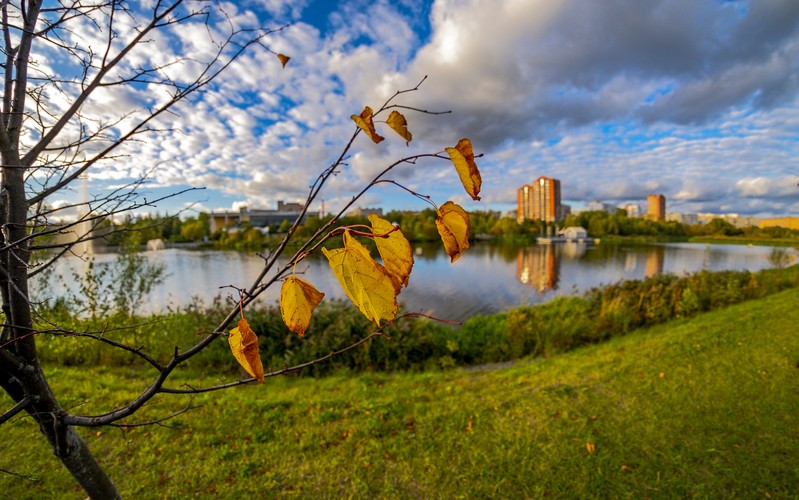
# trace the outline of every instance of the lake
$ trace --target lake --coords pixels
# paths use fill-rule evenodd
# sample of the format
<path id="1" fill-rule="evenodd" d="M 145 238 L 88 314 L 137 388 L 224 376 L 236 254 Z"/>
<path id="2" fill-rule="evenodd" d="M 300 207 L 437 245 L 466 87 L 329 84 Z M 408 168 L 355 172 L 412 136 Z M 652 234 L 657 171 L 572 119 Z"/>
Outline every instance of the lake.
<path id="1" fill-rule="evenodd" d="M 774 247 L 677 243 L 655 244 L 584 244 L 562 243 L 550 245 L 513 246 L 490 243 L 476 243 L 453 265 L 438 244 L 415 245 L 415 262 L 408 287 L 398 297 L 408 311 L 424 312 L 443 319 L 461 321 L 475 314 L 496 312 L 520 305 L 534 305 L 562 295 L 576 294 L 588 289 L 626 279 L 639 279 L 659 273 L 685 274 L 702 270 L 757 270 L 773 267 L 770 256 Z M 226 251 L 168 249 L 141 253 L 152 262 L 164 264 L 167 278 L 153 293 L 141 312 L 145 314 L 183 307 L 195 299 L 209 305 L 215 297 L 221 295 L 232 305 L 238 298 L 227 285 L 245 289 L 260 272 L 263 260 L 253 253 Z M 330 298 L 347 299 L 323 257 L 312 257 L 303 262 L 296 271 Z M 77 258 L 70 257 L 59 262 L 54 274 L 69 277 L 73 270 L 80 272 L 87 264 Z M 50 295 L 63 294 L 68 286 L 74 286 L 71 280 L 50 279 Z M 94 256 L 97 267 L 108 265 L 116 258 L 116 254 L 98 254 Z M 261 302 L 277 304 L 279 295 L 279 286 L 261 296 Z M 792 259 L 796 259 L 796 250 L 788 248 Z"/>

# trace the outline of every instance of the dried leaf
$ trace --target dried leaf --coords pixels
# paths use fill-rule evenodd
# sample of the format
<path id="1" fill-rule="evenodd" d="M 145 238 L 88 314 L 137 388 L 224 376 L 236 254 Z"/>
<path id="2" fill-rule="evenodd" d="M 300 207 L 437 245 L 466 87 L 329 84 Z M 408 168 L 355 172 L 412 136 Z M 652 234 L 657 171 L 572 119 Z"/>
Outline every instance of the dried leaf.
<path id="1" fill-rule="evenodd" d="M 370 138 L 374 143 L 378 143 L 384 140 L 384 138 L 376 133 L 373 120 L 373 110 L 368 106 L 366 106 L 360 115 L 352 115 L 351 117 L 355 122 Z"/>
<path id="2" fill-rule="evenodd" d="M 407 146 L 412 139 L 412 134 L 408 131 L 407 126 L 407 122 L 404 116 L 400 113 L 395 110 L 390 113 L 390 114 L 386 122 L 390 127 L 402 137 L 406 140 L 406 144 Z"/>
<path id="3" fill-rule="evenodd" d="M 325 294 L 319 291 L 312 285 L 294 276 L 289 276 L 283 283 L 281 287 L 280 298 L 280 304 L 281 314 L 284 322 L 289 329 L 302 337 L 309 326 L 313 311 L 321 301 Z"/>
<path id="4" fill-rule="evenodd" d="M 385 268 L 372 259 L 367 248 L 354 239 L 347 230 L 344 234 L 344 248 L 330 250 L 322 249 L 338 281 L 353 304 L 370 320 L 379 325 L 381 320 L 392 321 L 396 315 L 398 308 L 394 284 L 391 277 Z"/>
<path id="5" fill-rule="evenodd" d="M 454 165 L 464 187 L 466 191 L 475 201 L 480 200 L 479 194 L 482 182 L 480 173 L 474 160 L 474 156 L 472 146 L 469 138 L 462 138 L 454 148 L 446 148 L 446 151 Z"/>
<path id="6" fill-rule="evenodd" d="M 257 379 L 260 383 L 264 383 L 264 371 L 258 350 L 258 340 L 256 335 L 250 327 L 245 318 L 239 320 L 237 327 L 230 330 L 228 338 L 232 353 L 241 366 L 253 377 Z"/>
<path id="7" fill-rule="evenodd" d="M 461 256 L 462 252 L 469 248 L 469 243 L 470 221 L 468 213 L 460 206 L 450 201 L 446 201 L 438 210 L 438 216 L 436 220 L 436 226 L 444 244 L 445 250 L 450 257 L 453 263 Z"/>
<path id="8" fill-rule="evenodd" d="M 394 230 L 394 225 L 388 221 L 372 213 L 368 218 L 372 226 L 372 231 L 375 235 L 390 233 L 387 238 L 379 237 L 373 238 L 386 270 L 391 276 L 395 286 L 395 293 L 399 294 L 401 287 L 407 286 L 410 274 L 414 263 L 411 245 L 400 230 Z"/>
<path id="9" fill-rule="evenodd" d="M 279 60 L 284 68 L 291 58 L 292 57 L 290 57 L 280 53 L 276 55 Z"/>

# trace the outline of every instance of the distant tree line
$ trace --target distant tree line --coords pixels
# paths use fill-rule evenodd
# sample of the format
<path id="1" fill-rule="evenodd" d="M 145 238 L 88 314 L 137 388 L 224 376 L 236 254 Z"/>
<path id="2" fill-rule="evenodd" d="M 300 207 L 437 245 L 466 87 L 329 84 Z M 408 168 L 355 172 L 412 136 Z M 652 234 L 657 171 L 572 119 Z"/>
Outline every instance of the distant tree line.
<path id="1" fill-rule="evenodd" d="M 641 217 L 628 217 L 627 212 L 621 209 L 613 214 L 602 211 L 586 211 L 568 216 L 561 222 L 560 227 L 580 226 L 586 229 L 589 235 L 598 238 L 612 236 L 628 237 L 645 236 L 656 238 L 663 238 L 684 239 L 710 237 L 720 238 L 763 239 L 794 239 L 799 238 L 799 230 L 780 227 L 738 227 L 721 218 L 715 218 L 706 224 L 686 224 L 675 221 L 655 221 Z"/>
<path id="2" fill-rule="evenodd" d="M 694 238 L 757 240 L 794 240 L 799 238 L 799 230 L 780 227 L 738 227 L 721 218 L 716 218 L 705 224 L 686 224 L 675 221 L 655 221 L 641 217 L 629 217 L 624 209 L 612 214 L 604 211 L 587 211 L 569 215 L 557 224 L 549 224 L 539 221 L 525 221 L 519 224 L 514 217 L 504 216 L 498 211 L 471 211 L 471 239 L 497 239 L 501 241 L 531 242 L 537 236 L 554 233 L 558 228 L 580 226 L 586 229 L 589 235 L 596 238 L 619 237 L 634 237 L 658 240 L 688 240 Z M 173 243 L 204 242 L 211 248 L 245 250 L 258 250 L 269 246 L 277 236 L 286 233 L 292 224 L 288 221 L 265 228 L 253 227 L 249 222 L 211 232 L 209 215 L 203 212 L 197 215 L 185 218 L 174 216 L 147 215 L 137 217 L 129 216 L 124 220 L 113 225 L 115 229 L 105 241 L 112 246 L 144 245 L 148 240 L 159 239 Z M 389 211 L 383 217 L 399 224 L 409 239 L 416 242 L 438 241 L 440 237 L 435 226 L 436 213 L 432 208 L 420 211 Z M 333 216 L 310 215 L 298 230 L 300 238 L 310 236 Z M 340 219 L 344 225 L 368 224 L 366 216 L 347 216 Z M 110 227 L 112 222 L 108 221 L 104 224 Z"/>

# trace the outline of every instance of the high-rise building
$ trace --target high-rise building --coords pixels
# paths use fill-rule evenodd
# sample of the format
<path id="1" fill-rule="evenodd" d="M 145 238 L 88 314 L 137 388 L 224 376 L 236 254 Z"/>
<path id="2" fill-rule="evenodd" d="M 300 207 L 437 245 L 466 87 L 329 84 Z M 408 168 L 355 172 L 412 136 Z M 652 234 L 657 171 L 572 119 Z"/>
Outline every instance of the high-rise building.
<path id="1" fill-rule="evenodd" d="M 666 210 L 666 199 L 664 195 L 660 194 L 649 194 L 647 200 L 647 218 L 654 221 L 658 221 L 665 220 Z"/>
<path id="2" fill-rule="evenodd" d="M 554 222 L 562 218 L 560 180 L 549 178 L 542 176 L 537 179 L 532 185 L 525 185 L 518 189 L 517 194 L 518 208 L 517 215 L 517 219 L 520 223 L 525 220 L 538 220 L 548 222 Z"/>

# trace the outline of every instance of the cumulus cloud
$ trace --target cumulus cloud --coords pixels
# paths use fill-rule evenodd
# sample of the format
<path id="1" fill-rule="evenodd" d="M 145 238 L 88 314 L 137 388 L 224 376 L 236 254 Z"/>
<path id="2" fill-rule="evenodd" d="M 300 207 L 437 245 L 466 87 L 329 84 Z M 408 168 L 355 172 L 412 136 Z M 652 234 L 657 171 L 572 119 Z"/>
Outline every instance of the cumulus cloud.
<path id="1" fill-rule="evenodd" d="M 597 0 L 474 0 L 317 2 L 278 0 L 251 0 L 223 4 L 231 24 L 252 27 L 271 15 L 276 23 L 292 22 L 290 27 L 265 39 L 271 50 L 293 56 L 287 68 L 281 69 L 272 51 L 255 49 L 247 53 L 203 93 L 159 121 L 160 132 L 145 134 L 120 157 L 94 173 L 96 179 L 132 178 L 150 170 L 157 185 L 203 185 L 221 193 L 228 206 L 231 199 L 251 205 L 303 199 L 317 174 L 334 160 L 354 129 L 349 117 L 367 104 L 376 107 L 397 90 L 411 88 L 428 75 L 419 91 L 402 94 L 402 103 L 419 109 L 454 112 L 443 115 L 406 112 L 415 138 L 410 149 L 394 137 L 375 147 L 361 136 L 326 196 L 328 207 L 346 203 L 354 191 L 403 154 L 440 151 L 466 135 L 473 140 L 484 174 L 483 205 L 505 210 L 515 207 L 515 188 L 543 174 L 561 179 L 564 198 L 575 204 L 595 199 L 619 203 L 644 199 L 652 191 L 666 194 L 670 209 L 709 211 L 730 207 L 739 213 L 766 214 L 797 210 L 795 158 L 799 155 L 799 2 L 788 0 L 760 2 Z M 139 50 L 125 70 L 169 61 L 187 50 L 193 57 L 168 69 L 171 78 L 187 82 L 198 68 L 196 61 L 211 54 L 228 21 L 219 20 L 208 29 L 199 23 L 178 31 L 175 37 L 155 36 L 159 51 Z M 394 176 L 410 187 L 444 199 L 464 196 L 444 161 L 399 167 Z M 102 97 L 86 111 L 106 120 L 121 109 L 146 109 L 165 95 L 153 86 Z M 368 204 L 395 208 L 414 204 L 400 199 L 394 189 L 375 189 Z M 93 36 L 89 30 L 79 38 L 84 43 Z"/>
<path id="2" fill-rule="evenodd" d="M 644 122 L 703 123 L 726 114 L 732 108 L 748 104 L 760 110 L 795 101 L 799 63 L 799 3 L 787 0 L 754 3 L 743 11 L 737 6 L 714 1 L 672 0 L 667 2 L 547 0 L 520 2 L 512 1 L 448 0 L 436 2 L 431 20 L 434 36 L 410 66 L 405 82 L 415 74 L 430 74 L 436 88 L 425 93 L 425 101 L 438 107 L 457 110 L 458 118 L 488 150 L 505 146 L 507 142 L 551 135 L 563 125 L 578 126 L 603 121 L 634 119 Z"/>

